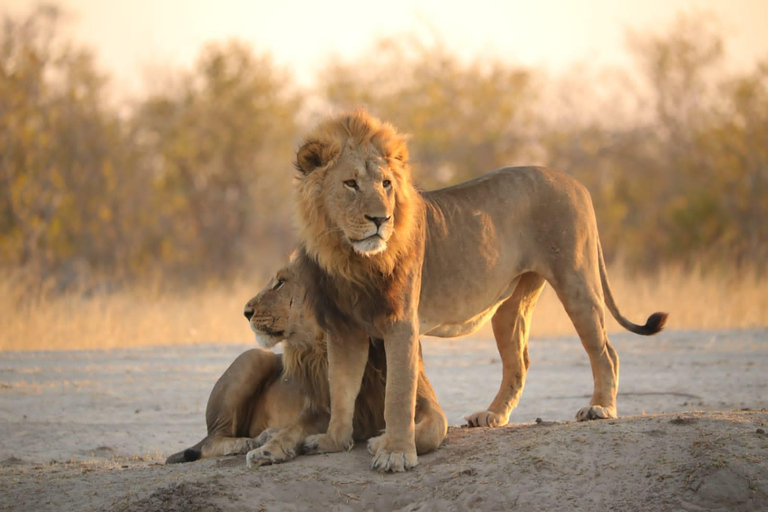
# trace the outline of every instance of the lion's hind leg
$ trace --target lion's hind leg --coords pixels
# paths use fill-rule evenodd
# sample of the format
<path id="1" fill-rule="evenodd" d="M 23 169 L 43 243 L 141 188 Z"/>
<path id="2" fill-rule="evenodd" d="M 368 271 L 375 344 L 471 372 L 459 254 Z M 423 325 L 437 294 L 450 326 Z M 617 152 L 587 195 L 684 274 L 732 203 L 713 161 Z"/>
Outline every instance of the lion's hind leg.
<path id="1" fill-rule="evenodd" d="M 434 390 L 426 374 L 425 369 L 421 366 L 418 382 L 415 415 L 415 438 L 416 450 L 419 455 L 431 452 L 438 448 L 446 436 L 448 423 L 445 414 L 438 401 Z"/>
<path id="2" fill-rule="evenodd" d="M 417 403 L 415 422 L 415 441 L 417 454 L 420 455 L 431 452 L 438 448 L 443 441 L 447 432 L 447 419 L 444 412 L 437 401 L 436 397 L 431 397 L 427 398 L 419 397 Z"/>
<path id="3" fill-rule="evenodd" d="M 573 324 L 589 357 L 594 380 L 593 395 L 588 406 L 581 408 L 575 416 L 578 421 L 613 418 L 617 417 L 616 397 L 619 383 L 619 356 L 609 342 L 605 328 L 605 320 L 601 282 L 595 266 L 595 273 L 585 270 L 564 273 L 553 286 Z"/>
<path id="4" fill-rule="evenodd" d="M 546 283 L 545 279 L 534 273 L 527 273 L 522 275 L 511 297 L 500 306 L 492 318 L 492 327 L 503 366 L 503 374 L 500 389 L 488 409 L 464 417 L 470 427 L 494 427 L 506 425 L 513 409 L 517 406 L 524 387 L 529 362 L 528 351 L 528 340 L 532 313 L 538 299 Z"/>
<path id="5" fill-rule="evenodd" d="M 202 441 L 187 449 L 172 455 L 166 460 L 166 464 L 190 462 L 209 457 L 241 454 L 260 446 L 256 438 L 249 437 L 258 433 L 268 426 L 273 412 L 268 404 L 271 396 L 280 393 L 284 387 L 278 378 L 282 369 L 281 357 L 267 350 L 259 349 L 252 349 L 244 352 L 237 357 L 217 381 L 209 397 L 206 410 L 206 419 L 208 434 Z"/>

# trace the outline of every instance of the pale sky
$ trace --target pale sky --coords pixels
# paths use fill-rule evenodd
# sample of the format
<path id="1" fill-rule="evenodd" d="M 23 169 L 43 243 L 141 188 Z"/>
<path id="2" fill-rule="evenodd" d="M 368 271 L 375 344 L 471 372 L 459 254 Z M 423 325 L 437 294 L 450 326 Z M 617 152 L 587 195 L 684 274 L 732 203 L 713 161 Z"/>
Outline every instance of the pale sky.
<path id="1" fill-rule="evenodd" d="M 475 0 L 451 3 L 444 0 L 386 0 L 375 2 L 340 0 L 305 1 L 271 0 L 62 0 L 58 2 L 73 13 L 68 34 L 76 41 L 90 46 L 97 54 L 100 67 L 114 78 L 116 87 L 129 91 L 139 91 L 147 77 L 146 69 L 190 66 L 205 42 L 235 37 L 250 42 L 256 50 L 267 51 L 303 85 L 311 84 L 316 72 L 333 55 L 349 59 L 363 52 L 375 39 L 408 31 L 438 34 L 450 49 L 467 59 L 491 55 L 509 62 L 541 67 L 557 73 L 576 63 L 627 65 L 630 61 L 625 46 L 625 29 L 662 31 L 678 12 L 711 11 L 719 16 L 726 39 L 726 53 L 733 66 L 743 68 L 768 55 L 768 0 Z M 18 13 L 37 3 L 30 0 L 0 0 L 0 10 Z"/>

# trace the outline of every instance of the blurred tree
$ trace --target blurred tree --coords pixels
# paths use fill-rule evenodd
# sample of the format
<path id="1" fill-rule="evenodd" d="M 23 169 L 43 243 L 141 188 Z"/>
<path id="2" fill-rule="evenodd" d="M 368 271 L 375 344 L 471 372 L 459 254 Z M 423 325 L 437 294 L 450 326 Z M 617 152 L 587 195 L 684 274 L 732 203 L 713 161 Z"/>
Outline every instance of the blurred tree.
<path id="1" fill-rule="evenodd" d="M 684 224 L 672 234 L 686 240 L 685 236 L 696 236 L 702 243 L 701 251 L 714 243 L 719 257 L 732 257 L 735 265 L 758 262 L 765 271 L 768 260 L 768 60 L 764 60 L 753 72 L 718 83 L 717 100 L 703 122 L 695 126 L 696 146 L 702 154 L 699 164 L 702 176 L 691 176 L 707 190 L 694 188 L 694 193 L 698 192 L 698 204 L 705 198 L 716 203 L 717 217 L 709 222 L 694 226 L 686 233 Z"/>
<path id="2" fill-rule="evenodd" d="M 106 79 L 95 69 L 93 55 L 62 40 L 57 34 L 62 15 L 58 8 L 43 5 L 23 19 L 5 18 L 0 42 L 0 264 L 27 267 L 46 275 L 53 274 L 63 282 L 95 272 L 123 276 L 137 276 L 157 271 L 197 278 L 239 271 L 244 263 L 263 269 L 252 253 L 257 249 L 270 271 L 277 257 L 284 257 L 292 246 L 290 181 L 295 135 L 294 118 L 300 105 L 296 94 L 290 91 L 289 79 L 272 64 L 269 57 L 256 55 L 248 46 L 235 42 L 205 47 L 191 73 L 174 72 L 182 86 L 151 95 L 123 115 L 105 99 Z"/>
<path id="3" fill-rule="evenodd" d="M 646 186 L 650 218 L 637 220 L 644 223 L 645 238 L 651 239 L 651 230 L 658 230 L 654 237 L 661 260 L 670 258 L 690 262 L 694 253 L 700 259 L 737 265 L 748 260 L 765 268 L 768 239 L 763 222 L 768 204 L 768 162 L 765 149 L 768 144 L 765 74 L 760 66 L 756 73 L 739 76 L 728 75 L 724 68 L 724 45 L 717 20 L 706 14 L 679 16 L 664 35 L 633 36 L 632 44 L 651 90 L 654 103 L 653 136 L 647 146 L 654 147 L 653 163 L 645 175 L 653 187 Z"/>
<path id="4" fill-rule="evenodd" d="M 293 247 L 291 169 L 297 136 L 296 117 L 307 112 L 287 75 L 268 58 L 237 41 L 206 46 L 191 71 L 172 70 L 172 85 L 156 90 L 121 112 L 107 100 L 107 79 L 96 69 L 92 54 L 60 39 L 61 11 L 44 5 L 22 19 L 6 17 L 0 31 L 0 266 L 27 267 L 40 274 L 69 279 L 92 271 L 137 277 L 155 271 L 200 279 L 250 269 L 269 270 Z M 723 69 L 724 44 L 716 23 L 706 16 L 686 16 L 661 33 L 642 32 L 629 37 L 640 71 L 640 83 L 618 73 L 580 69 L 556 81 L 535 71 L 491 60 L 463 61 L 442 45 L 411 36 L 383 40 L 354 62 L 330 62 L 320 75 L 315 98 L 334 110 L 362 105 L 412 135 L 410 146 L 418 183 L 426 188 L 445 186 L 506 165 L 544 163 L 573 174 L 591 190 L 606 253 L 647 269 L 670 260 L 689 263 L 699 260 L 721 265 L 751 264 L 768 271 L 768 59 L 748 73 L 729 74 Z"/>
<path id="5" fill-rule="evenodd" d="M 123 181 L 132 177 L 119 172 L 131 166 L 132 158 L 117 116 L 105 106 L 103 94 L 105 79 L 96 71 L 91 53 L 62 43 L 56 34 L 62 13 L 55 7 L 43 6 L 36 9 L 24 20 L 5 18 L 0 36 L 0 198 L 0 263 L 29 266 L 40 272 L 63 272 L 68 275 L 100 267 L 113 268 L 127 256 L 120 248 L 120 239 L 126 231 L 132 230 L 129 203 L 135 200 L 122 194 Z"/>
<path id="6" fill-rule="evenodd" d="M 715 19 L 705 15 L 679 16 L 663 34 L 635 33 L 629 38 L 643 81 L 639 87 L 625 89 L 625 98 L 633 96 L 638 110 L 631 124 L 613 119 L 613 113 L 622 109 L 620 103 L 605 108 L 606 116 L 583 123 L 576 121 L 542 129 L 545 151 L 554 166 L 570 171 L 587 184 L 592 192 L 605 246 L 621 248 L 624 259 L 649 268 L 670 259 L 689 264 L 756 264 L 765 270 L 768 239 L 764 221 L 768 207 L 766 148 L 768 144 L 765 66 L 760 66 L 756 72 L 742 76 L 729 76 L 723 69 L 724 44 Z M 589 104 L 599 100 L 588 96 L 581 99 Z"/>
<path id="7" fill-rule="evenodd" d="M 269 57 L 256 55 L 245 43 L 210 44 L 203 50 L 193 70 L 186 75 L 180 88 L 154 94 L 140 104 L 133 120 L 136 138 L 154 177 L 156 228 L 151 252 L 164 260 L 196 272 L 228 272 L 254 257 L 250 252 L 257 247 L 262 255 L 271 250 L 285 255 L 292 243 L 290 224 L 291 198 L 291 165 L 296 136 L 294 120 L 300 104 L 296 95 L 289 92 L 289 79 L 276 69 Z"/>

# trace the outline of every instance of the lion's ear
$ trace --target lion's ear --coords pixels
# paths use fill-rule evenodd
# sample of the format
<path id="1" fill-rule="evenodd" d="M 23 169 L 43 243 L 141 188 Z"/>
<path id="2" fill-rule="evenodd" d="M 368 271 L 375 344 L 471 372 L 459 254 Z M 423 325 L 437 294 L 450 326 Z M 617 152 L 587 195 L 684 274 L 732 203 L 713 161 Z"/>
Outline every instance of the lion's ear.
<path id="1" fill-rule="evenodd" d="M 316 141 L 308 141 L 301 146 L 297 153 L 296 161 L 295 165 L 296 169 L 305 175 L 308 175 L 316 169 L 324 166 L 330 161 L 333 155 L 333 150 L 329 146 Z"/>
<path id="2" fill-rule="evenodd" d="M 407 146 L 404 144 L 400 146 L 393 152 L 392 157 L 397 160 L 404 163 L 408 161 L 409 156 Z"/>
<path id="3" fill-rule="evenodd" d="M 399 161 L 403 163 L 407 163 L 409 156 L 407 145 L 408 138 L 406 135 L 398 134 L 398 136 L 390 140 L 386 148 L 388 157 Z"/>

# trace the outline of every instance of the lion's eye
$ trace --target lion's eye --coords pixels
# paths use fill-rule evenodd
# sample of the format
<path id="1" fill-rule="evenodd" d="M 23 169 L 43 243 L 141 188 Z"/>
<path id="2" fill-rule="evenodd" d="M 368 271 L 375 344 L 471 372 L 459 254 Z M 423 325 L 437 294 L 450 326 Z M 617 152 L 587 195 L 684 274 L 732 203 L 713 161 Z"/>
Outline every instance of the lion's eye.
<path id="1" fill-rule="evenodd" d="M 277 283 L 273 286 L 273 290 L 278 290 L 282 287 L 285 282 L 285 280 L 281 278 L 282 279 L 278 279 Z"/>
<path id="2" fill-rule="evenodd" d="M 345 182 L 344 180 L 344 185 L 349 188 L 353 190 L 358 190 L 358 185 L 356 181 L 357 180 L 346 180 Z"/>
<path id="3" fill-rule="evenodd" d="M 385 188 L 389 188 L 391 185 L 391 181 L 389 180 L 384 180 L 382 183 L 383 187 Z"/>

